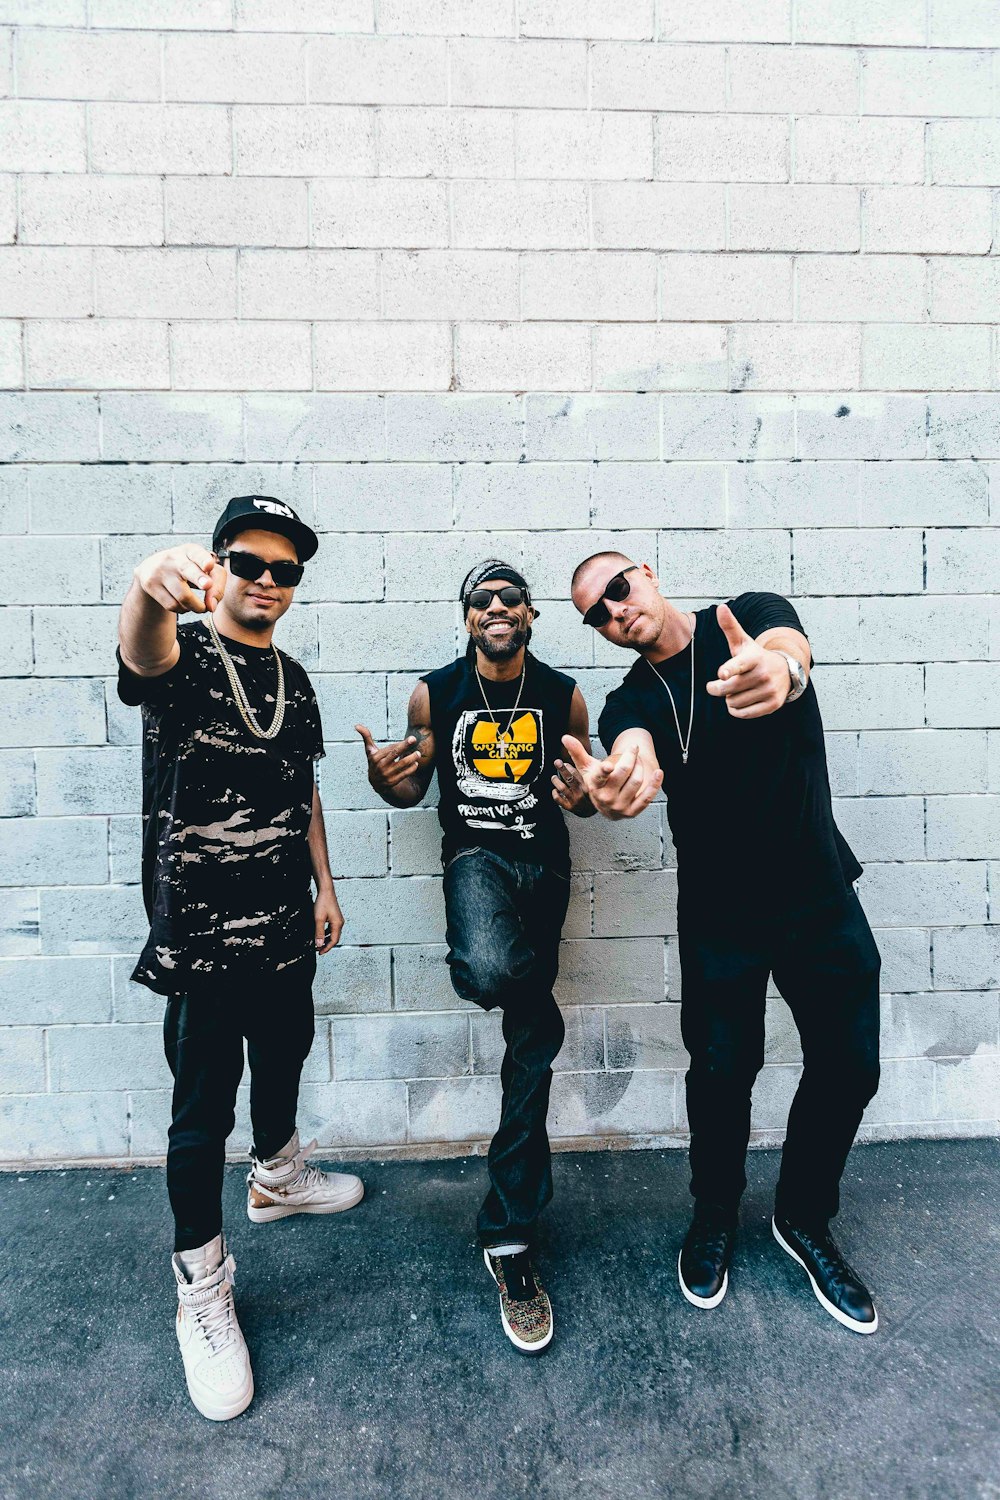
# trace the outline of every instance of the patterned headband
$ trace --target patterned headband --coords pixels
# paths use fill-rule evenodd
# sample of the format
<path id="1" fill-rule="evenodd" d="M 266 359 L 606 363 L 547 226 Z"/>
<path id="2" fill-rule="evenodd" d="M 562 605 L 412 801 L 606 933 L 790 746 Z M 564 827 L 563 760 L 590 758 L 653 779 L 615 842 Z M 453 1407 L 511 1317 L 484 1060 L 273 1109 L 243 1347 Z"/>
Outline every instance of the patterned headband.
<path id="1" fill-rule="evenodd" d="M 504 561 L 494 558 L 485 561 L 472 568 L 463 582 L 460 593 L 460 600 L 466 613 L 468 609 L 468 595 L 487 578 L 503 578 L 523 588 L 530 604 L 530 589 L 522 574 L 516 569 Z"/>

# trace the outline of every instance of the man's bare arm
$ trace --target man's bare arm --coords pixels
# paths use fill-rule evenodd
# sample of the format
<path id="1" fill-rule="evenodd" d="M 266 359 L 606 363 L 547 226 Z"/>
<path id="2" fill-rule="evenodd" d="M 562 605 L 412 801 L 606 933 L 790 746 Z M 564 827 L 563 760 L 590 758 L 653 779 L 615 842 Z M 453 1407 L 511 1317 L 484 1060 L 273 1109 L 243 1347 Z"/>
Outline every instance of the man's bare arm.
<path id="1" fill-rule="evenodd" d="M 201 613 L 214 609 L 225 589 L 226 573 L 213 554 L 197 543 L 188 543 L 164 550 L 147 558 L 137 566 L 119 616 L 119 646 L 124 664 L 139 677 L 161 676 L 175 665 L 181 652 L 177 640 L 177 616 L 188 611 Z M 203 598 L 196 590 L 204 590 Z"/>
<path id="2" fill-rule="evenodd" d="M 318 787 L 314 784 L 308 842 L 316 891 L 314 902 L 314 941 L 317 954 L 324 955 L 339 942 L 344 927 L 344 919 L 336 893 L 330 867 L 324 820 Z"/>
<path id="3" fill-rule="evenodd" d="M 354 726 L 364 742 L 368 761 L 368 780 L 382 800 L 395 807 L 413 807 L 423 799 L 433 774 L 435 763 L 435 745 L 431 721 L 429 691 L 425 682 L 419 682 L 411 695 L 408 707 L 407 733 L 403 740 L 380 749 L 365 725 Z"/>
<path id="4" fill-rule="evenodd" d="M 308 842 L 314 882 L 318 890 L 333 889 L 333 879 L 330 865 L 324 818 L 318 786 L 314 782 L 310 822 L 308 832 Z"/>

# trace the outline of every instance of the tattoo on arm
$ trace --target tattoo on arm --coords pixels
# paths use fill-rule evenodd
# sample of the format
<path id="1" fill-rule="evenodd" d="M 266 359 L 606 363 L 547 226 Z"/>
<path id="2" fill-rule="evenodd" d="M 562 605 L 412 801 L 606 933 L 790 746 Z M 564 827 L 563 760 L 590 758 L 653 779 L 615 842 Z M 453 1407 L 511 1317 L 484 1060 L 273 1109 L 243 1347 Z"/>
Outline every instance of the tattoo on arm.
<path id="1" fill-rule="evenodd" d="M 420 757 L 419 764 L 408 780 L 418 798 L 424 796 L 433 774 L 435 761 L 435 748 L 433 731 L 429 722 L 429 704 L 426 693 L 417 697 L 417 701 L 411 700 L 408 710 L 405 738 L 413 738 L 415 742 L 410 748 L 410 753 L 417 753 Z"/>

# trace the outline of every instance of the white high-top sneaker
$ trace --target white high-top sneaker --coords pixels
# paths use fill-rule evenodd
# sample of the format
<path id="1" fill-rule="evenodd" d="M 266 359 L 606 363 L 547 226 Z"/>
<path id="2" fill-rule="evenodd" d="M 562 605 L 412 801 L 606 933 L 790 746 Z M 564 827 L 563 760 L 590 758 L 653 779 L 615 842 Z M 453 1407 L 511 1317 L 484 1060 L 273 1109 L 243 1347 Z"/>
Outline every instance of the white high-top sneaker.
<path id="1" fill-rule="evenodd" d="M 196 1280 L 190 1280 L 179 1254 L 173 1254 L 172 1264 L 178 1287 L 178 1304 L 176 1330 L 190 1396 L 197 1409 L 209 1420 L 222 1421 L 236 1417 L 248 1407 L 254 1396 L 254 1384 L 248 1349 L 237 1320 L 232 1289 L 236 1263 L 222 1240 L 222 1262 Z"/>
<path id="2" fill-rule="evenodd" d="M 252 1166 L 247 1178 L 248 1190 L 247 1212 L 251 1222 L 262 1223 L 299 1213 L 328 1214 L 346 1210 L 356 1205 L 364 1196 L 364 1187 L 360 1178 L 352 1174 L 329 1172 L 304 1163 L 317 1145 L 316 1139 L 302 1147 L 297 1130 L 281 1155 L 262 1162 L 256 1159 L 251 1151 Z"/>

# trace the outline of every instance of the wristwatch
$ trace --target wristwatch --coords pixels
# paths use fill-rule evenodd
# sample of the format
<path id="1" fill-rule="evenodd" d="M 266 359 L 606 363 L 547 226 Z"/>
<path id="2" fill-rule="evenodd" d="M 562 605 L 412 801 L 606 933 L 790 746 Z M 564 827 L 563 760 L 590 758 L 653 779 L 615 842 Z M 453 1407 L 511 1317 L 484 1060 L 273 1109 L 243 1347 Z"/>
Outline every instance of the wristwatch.
<path id="1" fill-rule="evenodd" d="M 805 692 L 808 680 L 803 665 L 793 656 L 783 651 L 778 650 L 777 654 L 781 655 L 787 664 L 790 678 L 790 689 L 785 702 L 790 703 L 796 701 Z"/>

